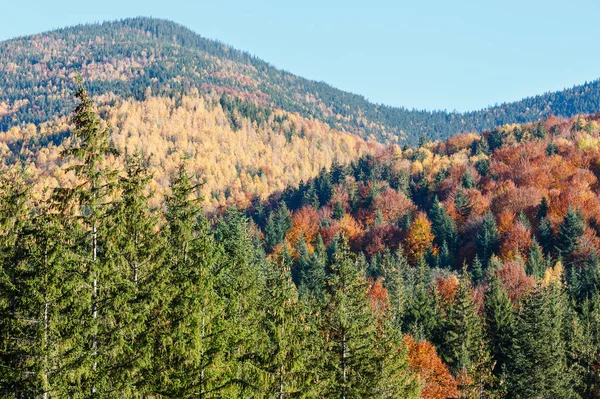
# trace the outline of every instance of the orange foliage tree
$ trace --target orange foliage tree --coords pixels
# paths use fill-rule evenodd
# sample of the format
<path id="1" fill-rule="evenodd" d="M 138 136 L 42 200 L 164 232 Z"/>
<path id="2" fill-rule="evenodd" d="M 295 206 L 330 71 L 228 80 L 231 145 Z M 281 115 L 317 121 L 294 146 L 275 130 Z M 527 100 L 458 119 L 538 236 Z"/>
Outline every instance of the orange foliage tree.
<path id="1" fill-rule="evenodd" d="M 312 251 L 312 244 L 316 240 L 319 229 L 320 220 L 317 212 L 312 206 L 306 206 L 295 212 L 292 217 L 292 227 L 286 235 L 286 239 L 292 249 L 295 247 L 302 237 L 307 245 L 310 251 Z"/>
<path id="2" fill-rule="evenodd" d="M 421 393 L 421 398 L 426 399 L 440 399 L 459 398 L 459 393 L 457 383 L 446 366 L 437 354 L 434 346 L 426 340 L 416 342 L 411 335 L 404 336 L 404 344 L 407 346 L 410 368 L 419 376 L 423 386 Z"/>

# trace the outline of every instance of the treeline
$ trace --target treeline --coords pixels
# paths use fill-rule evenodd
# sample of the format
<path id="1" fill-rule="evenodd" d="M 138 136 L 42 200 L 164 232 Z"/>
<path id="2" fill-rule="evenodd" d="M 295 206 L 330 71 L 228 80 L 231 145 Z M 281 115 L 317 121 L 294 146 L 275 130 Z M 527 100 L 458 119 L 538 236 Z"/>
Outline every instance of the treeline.
<path id="1" fill-rule="evenodd" d="M 467 113 L 413 110 L 370 103 L 362 96 L 338 90 L 322 82 L 311 81 L 280 70 L 261 60 L 216 41 L 206 39 L 184 27 L 169 21 L 147 18 L 134 18 L 120 21 L 78 26 L 11 40 L 0 43 L 0 130 L 4 131 L 24 123 L 40 124 L 64 115 L 72 105 L 70 75 L 74 69 L 80 70 L 88 82 L 90 92 L 109 103 L 116 97 L 141 101 L 149 90 L 155 95 L 177 100 L 198 90 L 203 94 L 228 94 L 255 103 L 320 120 L 334 129 L 350 132 L 385 143 L 407 142 L 414 145 L 422 134 L 432 138 L 446 138 L 456 133 L 489 129 L 509 123 L 531 122 L 554 115 L 569 117 L 578 114 L 592 114 L 599 111 L 600 95 L 599 80 L 571 88 Z"/>
<path id="2" fill-rule="evenodd" d="M 458 135 L 445 142 L 422 142 L 418 148 L 390 148 L 376 155 L 367 155 L 348 166 L 337 165 L 295 188 L 272 196 L 269 201 L 256 203 L 246 212 L 263 232 L 265 249 L 271 258 L 291 259 L 291 274 L 302 298 L 319 297 L 326 274 L 323 263 L 327 253 L 335 253 L 338 235 L 346 236 L 363 272 L 387 301 L 391 319 L 399 331 L 433 344 L 458 387 L 458 393 L 423 390 L 423 397 L 588 398 L 600 398 L 600 206 L 599 195 L 600 133 L 598 116 L 565 120 L 554 118 L 534 124 L 507 126 L 482 133 Z"/>
<path id="3" fill-rule="evenodd" d="M 214 397 L 347 397 L 417 398 L 422 382 L 409 364 L 408 344 L 390 322 L 386 308 L 375 308 L 369 295 L 369 283 L 343 237 L 337 238 L 337 249 L 329 254 L 319 299 L 303 300 L 291 280 L 289 260 L 266 258 L 258 232 L 243 214 L 233 209 L 212 220 L 204 216 L 195 181 L 182 167 L 171 183 L 171 193 L 159 208 L 150 207 L 145 191 L 151 177 L 140 154 L 126 156 L 126 172 L 113 170 L 105 158 L 119 156 L 83 87 L 76 93 L 80 101 L 74 113 L 74 144 L 61 152 L 78 178 L 77 184 L 55 188 L 44 201 L 31 196 L 30 187 L 11 170 L 3 171 L 0 197 L 0 396 L 8 398 L 121 397 Z"/>

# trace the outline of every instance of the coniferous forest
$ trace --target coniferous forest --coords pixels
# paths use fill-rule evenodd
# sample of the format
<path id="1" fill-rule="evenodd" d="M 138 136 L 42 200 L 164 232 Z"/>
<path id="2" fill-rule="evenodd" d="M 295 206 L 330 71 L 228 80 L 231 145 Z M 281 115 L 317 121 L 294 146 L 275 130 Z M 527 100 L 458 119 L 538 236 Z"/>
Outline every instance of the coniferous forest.
<path id="1" fill-rule="evenodd" d="M 76 176 L 73 184 L 55 186 L 34 195 L 31 182 L 18 166 L 2 168 L 0 202 L 0 396 L 10 398 L 122 397 L 167 398 L 295 398 L 598 398 L 600 394 L 600 205 L 599 198 L 600 130 L 597 116 L 549 120 L 453 137 L 442 143 L 422 139 L 416 148 L 389 146 L 345 165 L 336 161 L 314 178 L 262 200 L 256 196 L 246 208 L 223 207 L 208 213 L 202 206 L 200 177 L 187 172 L 184 158 L 160 204 L 150 204 L 148 160 L 139 152 L 121 154 L 112 144 L 110 126 L 103 122 L 81 81 L 72 118 L 71 145 L 60 152 L 67 172 Z"/>

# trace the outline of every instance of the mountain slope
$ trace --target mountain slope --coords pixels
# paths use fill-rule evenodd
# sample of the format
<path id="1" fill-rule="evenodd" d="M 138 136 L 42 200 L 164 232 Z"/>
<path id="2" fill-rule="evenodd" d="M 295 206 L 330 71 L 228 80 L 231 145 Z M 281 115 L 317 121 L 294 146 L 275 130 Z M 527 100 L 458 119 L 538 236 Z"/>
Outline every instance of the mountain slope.
<path id="1" fill-rule="evenodd" d="M 333 128 L 386 142 L 415 143 L 422 134 L 439 139 L 460 132 L 487 129 L 508 123 L 535 121 L 553 114 L 567 117 L 581 113 L 594 113 L 600 110 L 600 80 L 564 90 L 464 114 L 441 111 L 430 112 L 391 107 L 370 103 L 364 97 L 336 89 L 322 82 L 311 81 L 280 70 L 257 58 L 214 41 L 206 39 L 184 27 L 169 21 L 146 18 L 137 18 L 120 21 L 72 27 L 36 35 L 18 38 L 0 43 L 0 131 L 24 122 L 40 123 L 65 114 L 71 108 L 72 76 L 76 69 L 81 72 L 93 94 L 99 95 L 110 93 L 118 97 L 142 100 L 150 93 L 161 96 L 178 97 L 182 94 L 205 93 L 226 93 L 256 103 L 324 121 Z M 105 100 L 115 99 L 108 95 Z"/>

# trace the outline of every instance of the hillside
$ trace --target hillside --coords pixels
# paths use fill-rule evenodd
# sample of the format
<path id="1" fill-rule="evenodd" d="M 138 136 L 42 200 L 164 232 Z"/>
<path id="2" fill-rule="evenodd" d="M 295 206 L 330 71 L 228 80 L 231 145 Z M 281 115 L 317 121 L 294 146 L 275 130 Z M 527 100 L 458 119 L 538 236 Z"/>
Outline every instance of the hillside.
<path id="1" fill-rule="evenodd" d="M 276 195 L 246 213 L 262 230 L 265 248 L 271 258 L 289 260 L 292 278 L 302 296 L 309 299 L 321 296 L 330 271 L 326 266 L 339 248 L 339 237 L 346 237 L 363 273 L 370 279 L 376 309 L 388 311 L 399 330 L 432 344 L 460 386 L 460 396 L 433 383 L 422 391 L 422 398 L 488 397 L 509 398 L 598 398 L 600 379 L 600 114 L 591 117 L 551 118 L 535 124 L 510 125 L 481 134 L 461 134 L 444 141 L 426 143 L 423 147 L 401 150 L 396 145 L 374 155 L 368 154 L 347 168 L 339 165 L 300 186 Z"/>
<path id="2" fill-rule="evenodd" d="M 0 130 L 5 131 L 13 126 L 25 123 L 38 124 L 66 114 L 72 107 L 73 73 L 78 69 L 88 83 L 91 93 L 97 95 L 113 93 L 104 100 L 119 98 L 142 100 L 149 95 L 177 98 L 184 94 L 220 94 L 225 93 L 255 103 L 323 121 L 334 129 L 353 133 L 387 143 L 416 143 L 422 134 L 432 138 L 445 138 L 455 133 L 488 129 L 509 123 L 525 123 L 554 115 L 567 117 L 598 112 L 600 102 L 600 82 L 596 81 L 559 92 L 546 94 L 516 102 L 467 113 L 430 112 L 391 107 L 370 103 L 362 96 L 338 90 L 322 82 L 311 81 L 280 70 L 255 57 L 215 41 L 206 39 L 182 26 L 168 21 L 145 18 L 136 18 L 122 21 L 72 27 L 36 35 L 18 38 L 0 43 Z"/>
<path id="3" fill-rule="evenodd" d="M 317 120 L 309 120 L 296 114 L 264 107 L 250 107 L 228 96 L 183 95 L 176 100 L 165 97 L 149 97 L 142 101 L 118 99 L 111 104 L 100 107 L 100 111 L 111 130 L 111 142 L 122 154 L 130 156 L 139 152 L 153 177 L 149 187 L 153 195 L 153 204 L 158 204 L 180 166 L 184 165 L 189 172 L 198 175 L 202 184 L 201 192 L 206 210 L 213 210 L 220 206 L 236 204 L 245 208 L 253 198 L 264 198 L 289 186 L 295 187 L 318 174 L 323 169 L 328 169 L 334 161 L 347 164 L 381 145 L 369 143 L 354 135 L 333 130 L 326 124 Z M 73 172 L 65 172 L 61 152 L 75 142 L 71 135 L 73 126 L 69 118 L 61 117 L 49 122 L 16 126 L 0 134 L 0 156 L 5 167 L 17 167 L 25 172 L 39 195 L 45 187 L 71 185 L 75 180 Z M 240 110 L 253 114 L 251 119 L 241 116 Z M 123 164 L 117 161 L 115 167 L 121 168 Z"/>

